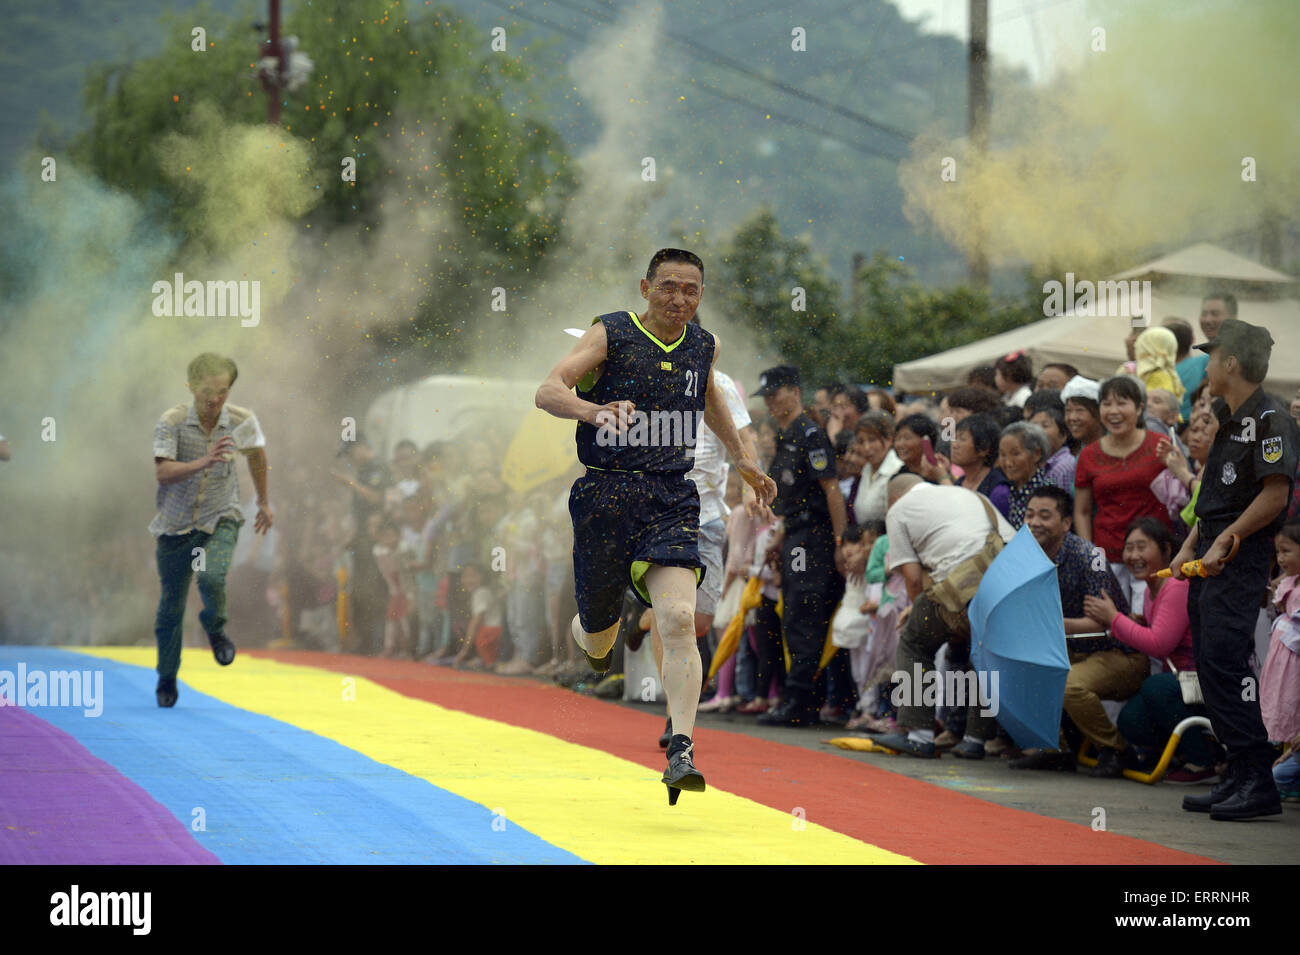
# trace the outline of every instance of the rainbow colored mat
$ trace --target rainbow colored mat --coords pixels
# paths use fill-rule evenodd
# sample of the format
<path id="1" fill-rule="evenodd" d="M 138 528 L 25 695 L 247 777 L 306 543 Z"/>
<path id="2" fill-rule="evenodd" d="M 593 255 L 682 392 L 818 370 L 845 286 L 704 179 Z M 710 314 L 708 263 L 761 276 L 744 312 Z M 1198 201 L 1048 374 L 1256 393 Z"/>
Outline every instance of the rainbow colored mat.
<path id="1" fill-rule="evenodd" d="M 62 864 L 529 863 L 923 863 L 1186 864 L 1212 861 L 1136 839 L 1003 807 L 847 758 L 718 730 L 698 730 L 699 763 L 710 784 L 706 794 L 685 793 L 675 808 L 667 804 L 657 739 L 663 718 L 532 681 L 463 673 L 422 664 L 303 652 L 242 652 L 233 666 L 222 669 L 200 649 L 184 652 L 178 706 L 164 711 L 154 701 L 153 648 L 45 648 L 0 646 L 0 691 L 20 671 L 97 671 L 102 674 L 102 712 L 91 717 L 84 706 L 0 706 L 0 863 Z"/>

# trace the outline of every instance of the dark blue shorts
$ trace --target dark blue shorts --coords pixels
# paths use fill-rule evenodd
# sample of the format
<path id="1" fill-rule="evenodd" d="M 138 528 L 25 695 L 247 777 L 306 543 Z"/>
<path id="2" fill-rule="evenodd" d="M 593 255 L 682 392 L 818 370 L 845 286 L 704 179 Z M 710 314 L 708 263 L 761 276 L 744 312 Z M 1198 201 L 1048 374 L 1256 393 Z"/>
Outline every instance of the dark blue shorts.
<path id="1" fill-rule="evenodd" d="M 600 471 L 592 468 L 572 486 L 568 505 L 574 528 L 575 593 L 582 627 L 588 633 L 599 633 L 619 621 L 625 591 L 630 586 L 642 604 L 652 606 L 642 578 L 651 565 L 691 567 L 697 571 L 697 588 L 703 579 L 704 566 L 698 554 L 699 498 L 695 483 L 682 473 Z"/>

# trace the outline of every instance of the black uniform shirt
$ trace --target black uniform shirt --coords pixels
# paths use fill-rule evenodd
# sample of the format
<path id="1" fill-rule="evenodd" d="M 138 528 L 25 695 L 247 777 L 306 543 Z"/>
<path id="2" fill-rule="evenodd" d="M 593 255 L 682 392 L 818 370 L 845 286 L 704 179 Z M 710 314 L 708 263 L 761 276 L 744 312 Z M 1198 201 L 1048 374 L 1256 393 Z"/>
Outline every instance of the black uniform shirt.
<path id="1" fill-rule="evenodd" d="M 693 468 L 697 435 L 706 407 L 706 390 L 714 356 L 715 338 L 700 326 L 687 323 L 681 337 L 669 345 L 660 341 L 644 326 L 636 312 L 620 311 L 598 316 L 593 322 L 604 322 L 608 354 L 599 378 L 592 384 L 586 377 L 577 383 L 578 396 L 602 406 L 617 400 L 631 400 L 636 408 L 629 430 L 621 434 L 579 420 L 575 432 L 579 460 L 588 467 L 607 470 L 673 472 L 684 475 Z"/>
<path id="2" fill-rule="evenodd" d="M 1300 450 L 1300 432 L 1286 407 L 1258 387 L 1233 415 L 1224 401 L 1215 401 L 1214 409 L 1219 421 L 1219 429 L 1205 465 L 1195 512 L 1208 531 L 1219 533 L 1240 516 L 1262 490 L 1264 477 L 1284 474 L 1290 487 L 1294 482 Z M 1285 506 L 1276 519 L 1260 531 L 1267 535 L 1275 534 L 1286 520 Z"/>
<path id="3" fill-rule="evenodd" d="M 836 476 L 834 451 L 826 433 L 804 414 L 800 415 L 776 435 L 776 450 L 768 472 L 777 485 L 777 496 L 773 504 L 774 513 L 786 519 L 786 529 L 794 529 L 808 524 L 825 521 L 829 527 L 830 518 L 826 495 L 819 481 Z"/>

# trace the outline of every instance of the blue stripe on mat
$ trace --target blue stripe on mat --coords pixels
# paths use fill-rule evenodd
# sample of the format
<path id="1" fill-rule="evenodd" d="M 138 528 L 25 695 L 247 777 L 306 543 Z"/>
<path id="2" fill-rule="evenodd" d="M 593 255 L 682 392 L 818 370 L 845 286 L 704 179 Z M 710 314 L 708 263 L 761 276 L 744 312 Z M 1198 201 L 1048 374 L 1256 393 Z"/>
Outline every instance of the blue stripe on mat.
<path id="1" fill-rule="evenodd" d="M 192 832 L 197 841 L 227 864 L 444 864 L 542 863 L 581 864 L 585 861 L 512 824 L 494 832 L 491 810 L 323 737 L 222 702 L 179 683 L 180 701 L 175 709 L 159 709 L 154 698 L 156 675 L 152 670 L 64 650 L 0 645 L 0 669 L 15 673 L 20 660 L 31 670 L 102 670 L 104 713 L 88 718 L 80 708 L 34 707 L 29 711 L 62 730 L 141 787 L 192 830 L 197 808 L 203 811 L 207 831 Z"/>

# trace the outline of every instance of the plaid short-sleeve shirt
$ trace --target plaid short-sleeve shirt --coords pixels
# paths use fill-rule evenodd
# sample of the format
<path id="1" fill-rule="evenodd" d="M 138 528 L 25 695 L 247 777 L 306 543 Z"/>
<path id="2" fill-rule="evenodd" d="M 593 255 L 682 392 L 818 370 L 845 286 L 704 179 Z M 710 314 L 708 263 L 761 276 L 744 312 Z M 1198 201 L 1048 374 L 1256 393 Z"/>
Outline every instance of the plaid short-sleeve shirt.
<path id="1" fill-rule="evenodd" d="M 236 466 L 238 455 L 229 462 L 219 462 L 179 482 L 158 486 L 156 502 L 158 510 L 148 529 L 155 536 L 184 534 L 194 530 L 213 533 L 220 518 L 229 517 L 242 524 L 244 520 L 240 507 L 240 495 Z M 173 407 L 163 414 L 154 430 L 153 457 L 188 462 L 203 457 L 217 441 L 243 426 L 237 443 L 243 452 L 265 446 L 265 438 L 252 410 L 229 404 L 224 405 L 216 425 L 210 434 L 203 431 L 193 402 Z"/>

